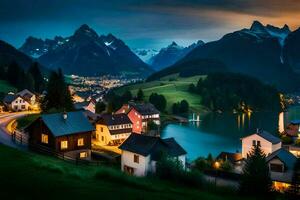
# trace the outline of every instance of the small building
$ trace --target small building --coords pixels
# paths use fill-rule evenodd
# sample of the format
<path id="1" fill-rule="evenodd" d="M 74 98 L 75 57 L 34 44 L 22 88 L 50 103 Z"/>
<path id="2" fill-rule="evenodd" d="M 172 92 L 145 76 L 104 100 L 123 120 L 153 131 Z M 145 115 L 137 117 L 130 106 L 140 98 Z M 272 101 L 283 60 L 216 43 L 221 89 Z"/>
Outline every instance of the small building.
<path id="1" fill-rule="evenodd" d="M 145 176 L 149 173 L 156 173 L 156 164 L 162 154 L 165 153 L 172 158 L 177 159 L 181 162 L 183 167 L 185 168 L 186 162 L 186 156 L 187 152 L 176 142 L 174 138 L 162 139 L 158 137 L 147 136 L 140 134 L 132 133 L 128 139 L 118 148 L 122 150 L 121 161 L 121 170 L 129 174 L 137 176 Z"/>
<path id="2" fill-rule="evenodd" d="M 96 109 L 96 101 L 93 99 L 89 100 L 91 101 L 78 102 L 74 104 L 75 109 L 78 110 L 87 110 L 93 113 L 95 113 Z"/>
<path id="3" fill-rule="evenodd" d="M 262 150 L 266 155 L 267 156 L 273 152 L 281 148 L 282 144 L 281 140 L 273 135 L 265 131 L 258 129 L 257 132 L 251 135 L 241 138 L 242 142 L 242 156 L 243 158 L 247 158 L 247 156 L 251 151 L 253 146 L 260 145 L 260 146 Z"/>
<path id="4" fill-rule="evenodd" d="M 268 156 L 266 157 L 267 165 L 268 163 L 271 179 L 273 181 L 273 185 L 275 189 L 282 192 L 286 190 L 290 185 L 292 181 L 295 163 L 297 162 L 297 157 L 295 156 L 291 153 L 283 148 L 280 148 Z"/>
<path id="5" fill-rule="evenodd" d="M 37 102 L 36 95 L 26 89 L 23 90 L 15 94 L 14 93 L 10 93 L 5 96 L 3 100 L 4 105 L 6 106 L 7 110 L 14 111 L 21 111 L 32 110 L 36 110 L 38 109 L 38 105 Z"/>
<path id="6" fill-rule="evenodd" d="M 105 114 L 98 118 L 96 122 L 96 142 L 100 144 L 101 145 L 118 145 L 120 144 L 129 137 L 132 132 L 132 123 L 128 116 L 123 113 L 119 113 L 121 114 Z"/>
<path id="7" fill-rule="evenodd" d="M 160 125 L 160 112 L 156 109 L 154 105 L 150 103 L 139 103 L 129 102 L 128 104 L 124 104 L 116 113 L 126 113 L 132 122 L 133 124 L 133 132 L 138 133 L 143 133 L 147 132 L 147 129 L 149 122 L 152 122 L 156 124 L 156 125 Z"/>
<path id="8" fill-rule="evenodd" d="M 283 133 L 291 137 L 298 138 L 300 138 L 300 120 L 294 120 L 290 122 L 287 126 L 284 132 Z"/>
<path id="9" fill-rule="evenodd" d="M 91 139 L 94 128 L 80 110 L 76 112 L 59 113 L 51 114 L 44 114 L 42 115 L 27 127 L 26 126 L 25 131 L 29 136 L 29 147 L 36 149 L 43 148 L 49 150 L 50 152 L 54 152 L 63 154 L 72 158 L 89 159 L 91 155 Z"/>

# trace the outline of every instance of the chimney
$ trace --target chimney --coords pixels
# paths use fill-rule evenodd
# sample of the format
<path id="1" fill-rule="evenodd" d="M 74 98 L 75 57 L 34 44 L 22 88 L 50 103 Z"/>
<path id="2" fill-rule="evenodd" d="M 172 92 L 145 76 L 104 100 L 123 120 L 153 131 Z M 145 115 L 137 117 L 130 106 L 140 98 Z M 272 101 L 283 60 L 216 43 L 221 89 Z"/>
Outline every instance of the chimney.
<path id="1" fill-rule="evenodd" d="M 64 112 L 63 115 L 63 119 L 66 120 L 67 120 L 67 112 Z"/>

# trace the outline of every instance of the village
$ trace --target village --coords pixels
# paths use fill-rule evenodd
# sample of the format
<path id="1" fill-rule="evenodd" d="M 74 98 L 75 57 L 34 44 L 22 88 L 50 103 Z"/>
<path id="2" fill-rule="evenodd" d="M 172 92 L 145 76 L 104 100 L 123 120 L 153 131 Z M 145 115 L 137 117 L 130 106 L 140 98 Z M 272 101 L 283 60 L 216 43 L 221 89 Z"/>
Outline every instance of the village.
<path id="1" fill-rule="evenodd" d="M 96 114 L 95 110 L 97 101 L 91 97 L 86 103 L 75 103 L 76 110 L 71 112 L 61 112 L 41 115 L 21 129 L 16 129 L 15 123 L 17 118 L 10 119 L 6 126 L 6 130 L 2 134 L 8 134 L 13 144 L 23 149 L 50 155 L 79 164 L 84 163 L 97 163 L 99 158 L 113 160 L 119 163 L 120 169 L 127 174 L 137 176 L 145 176 L 156 173 L 156 164 L 161 158 L 163 154 L 179 162 L 183 169 L 188 171 L 195 167 L 197 161 L 188 161 L 188 152 L 173 138 L 160 138 L 159 129 L 162 124 L 160 113 L 152 103 L 130 101 L 122 106 L 115 112 L 111 114 Z M 260 129 L 258 129 L 245 137 L 241 138 L 241 152 L 223 152 L 220 148 L 220 154 L 211 162 L 211 169 L 207 170 L 206 180 L 224 182 L 243 173 L 243 168 L 249 156 L 255 147 L 259 146 L 265 156 L 274 189 L 281 192 L 288 191 L 292 184 L 294 172 L 294 166 L 300 156 L 300 147 L 296 145 L 285 145 L 279 137 Z M 25 113 L 18 117 L 40 112 L 39 102 L 42 97 L 26 89 L 16 93 L 9 93 L 3 98 L 2 115 L 10 113 Z M 300 138 L 300 121 L 291 121 L 282 131 L 294 141 Z M 230 168 L 230 172 L 225 170 L 225 165 Z M 211 170 L 219 172 L 215 175 Z"/>

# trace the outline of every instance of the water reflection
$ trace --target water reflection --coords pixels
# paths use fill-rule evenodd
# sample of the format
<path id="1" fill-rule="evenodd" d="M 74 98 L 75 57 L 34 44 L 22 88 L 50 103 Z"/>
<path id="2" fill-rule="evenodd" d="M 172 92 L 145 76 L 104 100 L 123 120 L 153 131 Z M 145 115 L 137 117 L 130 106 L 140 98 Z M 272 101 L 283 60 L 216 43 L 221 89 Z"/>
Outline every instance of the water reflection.
<path id="1" fill-rule="evenodd" d="M 273 134 L 277 134 L 278 130 L 282 131 L 288 122 L 295 119 L 300 119 L 300 107 L 292 107 L 287 113 L 265 112 L 257 112 L 245 114 L 240 114 L 224 113 L 220 114 L 212 113 L 200 116 L 201 121 L 183 125 L 173 124 L 167 125 L 162 132 L 162 137 L 173 137 L 187 150 L 189 159 L 194 159 L 200 156 L 207 156 L 208 153 L 212 153 L 215 156 L 222 151 L 226 151 L 235 152 L 241 148 L 240 138 L 255 132 L 256 128 L 261 128 Z"/>

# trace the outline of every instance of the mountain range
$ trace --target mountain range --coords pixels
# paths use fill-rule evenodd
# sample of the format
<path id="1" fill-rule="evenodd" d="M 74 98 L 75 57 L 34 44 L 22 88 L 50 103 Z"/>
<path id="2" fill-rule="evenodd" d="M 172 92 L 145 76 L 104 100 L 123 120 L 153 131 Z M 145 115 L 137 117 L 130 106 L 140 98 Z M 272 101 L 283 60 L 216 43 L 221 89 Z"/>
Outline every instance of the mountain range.
<path id="1" fill-rule="evenodd" d="M 62 68 L 65 74 L 75 74 L 85 76 L 94 76 L 107 74 L 116 75 L 141 76 L 145 77 L 154 71 L 129 49 L 129 47 L 121 40 L 111 34 L 99 36 L 92 28 L 85 24 L 78 28 L 73 35 L 65 38 L 61 37 L 56 37 L 52 40 L 49 39 L 43 40 L 31 37 L 27 38 L 25 42 L 19 50 L 32 57 L 34 57 L 42 64 L 50 69 Z"/>
<path id="2" fill-rule="evenodd" d="M 179 73 L 187 67 L 191 70 L 190 76 L 193 70 L 199 74 L 201 72 L 207 72 L 210 65 L 203 65 L 203 60 L 218 61 L 223 63 L 227 67 L 222 68 L 227 71 L 245 74 L 258 78 L 266 83 L 274 85 L 283 90 L 293 90 L 298 89 L 299 80 L 299 76 L 294 70 L 298 63 L 299 65 L 299 53 L 297 54 L 295 49 L 299 48 L 299 30 L 291 32 L 286 24 L 283 28 L 279 28 L 269 25 L 265 26 L 255 20 L 249 29 L 244 29 L 224 35 L 220 40 L 206 43 L 195 48 L 184 57 L 172 66 L 151 75 L 150 80 L 161 77 L 161 74 L 169 74 L 166 72 Z M 219 66 L 216 71 L 223 70 Z"/>

